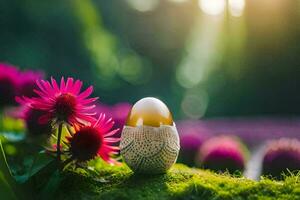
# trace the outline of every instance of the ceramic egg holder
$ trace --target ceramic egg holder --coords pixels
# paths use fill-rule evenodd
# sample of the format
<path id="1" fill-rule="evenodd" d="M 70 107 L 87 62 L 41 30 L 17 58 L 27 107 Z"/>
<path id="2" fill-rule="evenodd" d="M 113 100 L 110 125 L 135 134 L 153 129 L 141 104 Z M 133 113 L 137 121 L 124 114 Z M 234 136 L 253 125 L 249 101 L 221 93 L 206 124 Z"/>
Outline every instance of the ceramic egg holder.
<path id="1" fill-rule="evenodd" d="M 179 139 L 177 131 L 175 126 L 163 125 L 159 127 L 143 126 L 135 127 L 125 126 L 122 133 L 120 147 L 122 156 L 129 167 L 135 172 L 139 173 L 154 174 L 165 173 L 176 161 L 180 148 L 179 143 Z"/>

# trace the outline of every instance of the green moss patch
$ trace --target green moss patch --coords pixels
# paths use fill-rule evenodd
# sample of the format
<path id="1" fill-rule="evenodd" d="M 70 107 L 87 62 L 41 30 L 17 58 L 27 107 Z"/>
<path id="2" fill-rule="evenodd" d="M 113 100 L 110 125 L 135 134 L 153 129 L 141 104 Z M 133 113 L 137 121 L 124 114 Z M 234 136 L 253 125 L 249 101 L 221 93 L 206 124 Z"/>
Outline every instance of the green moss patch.
<path id="1" fill-rule="evenodd" d="M 119 167 L 114 167 L 103 164 L 100 162 L 95 162 L 92 168 L 87 171 L 81 169 L 69 170 L 65 171 L 57 194 L 55 195 L 57 199 L 103 199 L 107 200 L 112 199 L 126 199 L 130 200 L 149 199 L 202 199 L 207 200 L 211 199 L 215 200 L 238 199 L 280 199 L 284 200 L 293 199 L 300 199 L 300 175 L 288 177 L 283 181 L 275 181 L 268 179 L 263 179 L 257 182 L 241 177 L 233 177 L 229 175 L 221 175 L 205 170 L 190 168 L 180 164 L 175 164 L 167 174 L 146 176 L 138 175 L 133 174 L 127 166 L 123 165 Z"/>

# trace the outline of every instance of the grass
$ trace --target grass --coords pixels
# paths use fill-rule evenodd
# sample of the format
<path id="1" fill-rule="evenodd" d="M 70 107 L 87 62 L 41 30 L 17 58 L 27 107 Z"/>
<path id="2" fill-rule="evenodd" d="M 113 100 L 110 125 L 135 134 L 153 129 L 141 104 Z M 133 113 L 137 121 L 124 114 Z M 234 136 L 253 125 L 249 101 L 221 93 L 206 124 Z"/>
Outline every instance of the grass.
<path id="1" fill-rule="evenodd" d="M 119 167 L 112 167 L 98 162 L 94 162 L 93 167 L 88 172 L 81 169 L 69 170 L 65 170 L 58 192 L 55 196 L 56 199 L 103 199 L 108 200 L 112 199 L 127 200 L 175 199 L 187 199 L 219 200 L 234 199 L 238 200 L 243 199 L 277 199 L 288 200 L 300 199 L 300 175 L 287 177 L 283 181 L 275 181 L 265 178 L 260 181 L 254 181 L 241 177 L 233 177 L 227 174 L 218 174 L 205 170 L 190 168 L 180 164 L 174 165 L 167 174 L 152 176 L 146 176 L 136 175 L 131 172 L 129 168 L 124 165 Z"/>

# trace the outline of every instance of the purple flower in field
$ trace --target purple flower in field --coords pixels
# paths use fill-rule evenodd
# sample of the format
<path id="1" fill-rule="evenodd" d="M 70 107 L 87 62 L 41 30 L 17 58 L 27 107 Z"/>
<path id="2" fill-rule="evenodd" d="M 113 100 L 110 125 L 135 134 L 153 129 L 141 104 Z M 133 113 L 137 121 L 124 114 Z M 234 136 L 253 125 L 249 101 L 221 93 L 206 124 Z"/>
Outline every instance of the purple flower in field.
<path id="1" fill-rule="evenodd" d="M 224 136 L 218 136 L 208 140 L 204 143 L 200 149 L 197 159 L 200 164 L 205 168 L 220 172 L 224 172 L 228 170 L 230 173 L 234 173 L 236 171 L 240 171 L 244 170 L 245 166 L 246 158 L 246 152 L 245 148 L 241 143 L 236 137 Z"/>
<path id="2" fill-rule="evenodd" d="M 106 116 L 112 118 L 113 118 L 115 123 L 113 128 L 115 129 L 119 129 L 120 131 L 115 135 L 119 136 L 126 122 L 126 119 L 130 110 L 131 110 L 132 105 L 126 102 L 120 102 L 122 103 L 118 103 L 112 106 L 106 105 L 102 103 L 101 104 L 97 104 L 95 110 L 98 113 L 106 113 Z"/>
<path id="3" fill-rule="evenodd" d="M 193 166 L 195 165 L 195 158 L 197 153 L 199 149 L 205 140 L 206 141 L 210 136 L 210 135 L 209 131 L 202 126 L 196 121 L 187 120 L 185 121 L 180 121 L 176 124 L 180 137 L 180 143 L 181 149 L 180 151 L 178 161 L 188 165 Z"/>
<path id="4" fill-rule="evenodd" d="M 0 63 L 0 109 L 4 107 L 14 105 L 16 104 L 15 99 L 15 95 L 17 95 L 18 87 L 18 82 L 20 73 L 19 72 L 17 68 L 11 65 L 4 63 Z"/>
<path id="5" fill-rule="evenodd" d="M 296 139 L 281 138 L 281 139 L 270 141 L 267 145 L 265 153 L 263 159 L 263 164 L 262 173 L 265 175 L 270 175 L 274 177 L 279 179 L 283 178 L 282 174 L 284 173 L 288 173 L 288 171 L 291 171 L 300 170 L 300 141 Z"/>
<path id="6" fill-rule="evenodd" d="M 294 137 L 300 139 L 300 134 L 299 136 L 300 128 L 300 118 L 270 118 L 258 117 L 254 118 L 248 117 L 250 118 L 223 118 L 208 120 L 204 120 L 198 121 L 215 135 L 230 135 L 233 133 L 239 137 L 246 142 L 248 146 L 255 147 L 262 143 L 268 139 L 275 139 L 283 137 Z"/>

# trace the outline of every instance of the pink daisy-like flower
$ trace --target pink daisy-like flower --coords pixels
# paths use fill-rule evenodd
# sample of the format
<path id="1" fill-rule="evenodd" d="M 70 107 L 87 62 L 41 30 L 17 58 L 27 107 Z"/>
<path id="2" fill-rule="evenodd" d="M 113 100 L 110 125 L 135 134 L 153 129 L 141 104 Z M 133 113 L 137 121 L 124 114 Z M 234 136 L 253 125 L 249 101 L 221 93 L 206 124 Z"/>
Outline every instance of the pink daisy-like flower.
<path id="1" fill-rule="evenodd" d="M 18 97 L 16 99 L 18 102 L 25 105 L 38 110 L 46 111 L 46 114 L 42 115 L 39 119 L 39 123 L 47 123 L 50 121 L 57 123 L 65 122 L 71 124 L 85 124 L 96 120 L 93 116 L 97 113 L 90 111 L 96 106 L 91 104 L 99 98 L 87 98 L 93 92 L 93 87 L 91 86 L 84 91 L 80 93 L 82 86 L 82 81 L 78 80 L 74 81 L 74 78 L 67 78 L 66 83 L 63 76 L 59 85 L 52 77 L 51 80 L 51 84 L 49 81 L 39 80 L 36 81 L 38 87 L 39 88 L 33 91 L 39 96 L 30 98 L 23 96 L 22 98 Z"/>
<path id="2" fill-rule="evenodd" d="M 117 155 L 119 151 L 119 147 L 111 145 L 117 142 L 121 139 L 114 136 L 118 131 L 118 129 L 111 130 L 114 124 L 111 118 L 107 120 L 104 114 L 100 114 L 98 120 L 90 125 L 86 126 L 75 126 L 75 133 L 71 137 L 67 137 L 69 143 L 67 144 L 69 147 L 69 153 L 72 159 L 78 162 L 82 162 L 87 161 L 96 157 L 96 156 L 100 156 L 103 160 L 111 164 L 117 164 L 117 161 L 110 156 Z"/>

